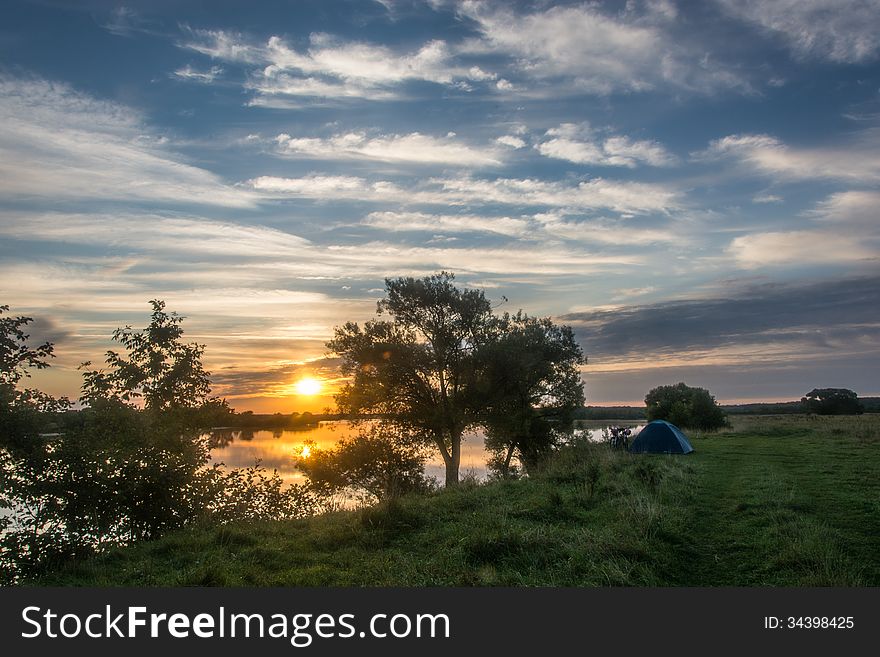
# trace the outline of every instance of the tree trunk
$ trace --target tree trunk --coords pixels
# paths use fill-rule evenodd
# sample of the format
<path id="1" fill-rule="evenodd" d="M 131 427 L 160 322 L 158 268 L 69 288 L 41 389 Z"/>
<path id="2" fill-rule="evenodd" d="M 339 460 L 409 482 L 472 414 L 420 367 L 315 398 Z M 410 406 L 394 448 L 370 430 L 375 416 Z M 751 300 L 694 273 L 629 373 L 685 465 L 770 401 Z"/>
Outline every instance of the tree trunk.
<path id="1" fill-rule="evenodd" d="M 510 463 L 512 459 L 513 454 L 515 450 L 515 445 L 511 443 L 508 448 L 504 462 L 503 466 L 502 475 L 503 477 L 507 477 L 509 473 Z"/>
<path id="2" fill-rule="evenodd" d="M 445 462 L 446 468 L 446 487 L 456 486 L 459 482 L 459 474 L 461 455 L 461 433 L 451 436 L 451 456 L 449 460 Z"/>

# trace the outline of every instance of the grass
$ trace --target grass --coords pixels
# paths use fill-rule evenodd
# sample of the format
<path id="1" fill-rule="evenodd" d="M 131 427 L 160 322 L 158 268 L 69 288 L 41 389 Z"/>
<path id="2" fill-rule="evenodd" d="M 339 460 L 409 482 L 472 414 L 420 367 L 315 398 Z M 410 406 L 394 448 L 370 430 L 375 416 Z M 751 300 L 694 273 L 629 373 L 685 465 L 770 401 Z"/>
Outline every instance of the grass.
<path id="1" fill-rule="evenodd" d="M 374 507 L 288 522 L 237 523 L 219 527 L 194 527 L 71 565 L 37 584 L 105 586 L 311 586 L 340 585 L 439 586 L 454 585 L 503 586 L 851 586 L 880 586 L 880 417 L 739 416 L 730 431 L 691 436 L 696 452 L 687 456 L 637 456 L 610 452 L 606 446 L 582 443 L 566 448 L 538 475 L 525 480 L 465 485 L 425 497 L 410 497 Z"/>

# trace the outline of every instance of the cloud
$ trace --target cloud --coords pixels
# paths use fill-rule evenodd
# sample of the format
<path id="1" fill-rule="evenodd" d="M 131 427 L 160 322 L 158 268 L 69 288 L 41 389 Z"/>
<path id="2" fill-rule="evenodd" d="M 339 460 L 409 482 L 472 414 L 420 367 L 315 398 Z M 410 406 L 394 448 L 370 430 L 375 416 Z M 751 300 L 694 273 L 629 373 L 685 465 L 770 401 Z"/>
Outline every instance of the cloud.
<path id="1" fill-rule="evenodd" d="M 489 217 L 470 215 L 440 215 L 417 212 L 385 212 L 371 212 L 361 223 L 367 226 L 391 232 L 408 231 L 417 231 L 437 233 L 461 233 L 476 232 L 493 233 L 513 237 L 521 237 L 526 235 L 530 228 L 531 223 L 527 219 L 506 217 Z"/>
<path id="2" fill-rule="evenodd" d="M 504 135 L 496 139 L 496 142 L 502 145 L 510 147 L 516 149 L 520 149 L 526 147 L 526 142 L 521 138 L 517 136 L 513 135 Z"/>
<path id="3" fill-rule="evenodd" d="M 668 243 L 684 244 L 687 240 L 684 236 L 671 229 L 635 227 L 626 221 L 603 219 L 578 220 L 552 213 L 536 214 L 534 218 L 537 223 L 536 232 L 564 239 L 585 242 L 592 242 L 604 245 L 617 246 L 623 245 L 632 246 L 642 246 L 651 244 Z"/>
<path id="4" fill-rule="evenodd" d="M 205 84 L 209 84 L 215 81 L 218 77 L 222 75 L 224 71 L 221 67 L 214 66 L 206 71 L 200 71 L 188 65 L 174 71 L 174 76 L 183 80 L 196 82 Z"/>
<path id="5" fill-rule="evenodd" d="M 461 178 L 436 179 L 432 182 L 441 185 L 445 197 L 456 203 L 494 203 L 506 205 L 533 206 L 547 206 L 587 210 L 604 208 L 623 213 L 640 214 L 654 212 L 666 212 L 679 206 L 679 194 L 674 189 L 657 184 L 617 181 L 595 178 L 576 183 L 523 179 L 502 178 L 491 180 L 460 177 Z"/>
<path id="6" fill-rule="evenodd" d="M 292 47 L 279 36 L 272 36 L 264 43 L 249 42 L 243 35 L 220 30 L 189 30 L 191 39 L 179 45 L 220 60 L 245 64 L 257 64 L 262 67 L 252 71 L 247 87 L 258 94 L 253 104 L 267 104 L 275 96 L 294 96 L 336 98 L 369 98 L 375 100 L 389 100 L 399 96 L 398 86 L 410 81 L 425 81 L 447 86 L 470 88 L 470 83 L 493 83 L 498 76 L 475 65 L 464 66 L 456 62 L 455 54 L 444 40 L 435 39 L 410 52 L 397 52 L 386 46 L 354 41 L 346 41 L 324 33 L 311 33 L 308 47 L 302 51 Z"/>
<path id="7" fill-rule="evenodd" d="M 478 53 L 504 54 L 512 58 L 516 74 L 530 80 L 553 84 L 553 88 L 564 93 L 583 92 L 604 95 L 617 92 L 640 92 L 671 84 L 681 88 L 703 92 L 721 88 L 747 88 L 747 84 L 736 74 L 710 63 L 701 49 L 688 46 L 668 31 L 677 13 L 670 3 L 645 3 L 645 12 L 630 2 L 626 11 L 617 14 L 605 13 L 593 2 L 572 6 L 553 6 L 546 10 L 518 13 L 505 4 L 472 1 L 457 5 L 459 14 L 471 20 L 482 37 L 462 46 L 460 50 Z"/>
<path id="8" fill-rule="evenodd" d="M 192 39 L 177 44 L 182 48 L 190 49 L 213 58 L 232 62 L 254 64 L 265 60 L 264 49 L 257 45 L 248 43 L 242 34 L 223 30 L 190 29 L 185 28 L 188 35 Z"/>
<path id="9" fill-rule="evenodd" d="M 225 367 L 212 373 L 211 380 L 217 394 L 231 393 L 232 398 L 263 395 L 271 395 L 290 396 L 290 383 L 303 375 L 317 376 L 327 382 L 338 378 L 341 359 L 333 357 L 325 357 L 303 362 L 285 363 L 279 366 L 257 370 L 253 370 L 231 367 Z"/>
<path id="10" fill-rule="evenodd" d="M 658 54 L 662 53 L 662 37 L 655 30 L 625 23 L 603 15 L 592 6 L 570 7 L 553 7 L 546 11 L 527 14 L 516 14 L 508 9 L 476 2 L 464 2 L 459 9 L 461 13 L 475 21 L 488 47 L 497 52 L 504 52 L 521 59 L 521 68 L 532 75 L 573 77 L 582 89 L 600 93 L 608 93 L 616 89 L 640 90 L 650 87 Z"/>
<path id="11" fill-rule="evenodd" d="M 152 25 L 137 12 L 129 7 L 120 6 L 111 10 L 106 21 L 102 26 L 105 29 L 116 36 L 131 37 L 138 33 L 153 34 L 158 34 Z"/>
<path id="12" fill-rule="evenodd" d="M 729 14 L 739 19 L 752 23 L 770 32 L 780 35 L 795 54 L 802 58 L 819 58 L 841 63 L 859 63 L 874 60 L 880 47 L 880 14 L 876 0 L 717 0 Z"/>
<path id="13" fill-rule="evenodd" d="M 215 174 L 187 163 L 168 148 L 163 137 L 151 129 L 132 108 L 91 97 L 63 84 L 43 80 L 2 77 L 0 81 L 0 191 L 6 199 L 146 201 L 152 203 L 176 203 L 242 207 L 254 206 L 257 197 L 249 190 L 228 186 Z"/>
<path id="14" fill-rule="evenodd" d="M 765 266 L 799 266 L 829 264 L 864 264 L 873 265 L 880 261 L 880 225 L 877 220 L 880 203 L 880 191 L 851 190 L 833 194 L 816 205 L 813 209 L 801 213 L 810 223 L 798 230 L 753 233 L 735 238 L 727 248 L 727 253 L 732 256 L 741 267 L 752 269 Z"/>
<path id="15" fill-rule="evenodd" d="M 688 354 L 701 352 L 708 363 L 723 356 L 735 367 L 737 360 L 746 365 L 748 353 L 769 355 L 765 348 L 772 348 L 773 358 L 803 357 L 813 352 L 826 351 L 872 350 L 880 343 L 880 325 L 875 310 L 880 302 L 880 278 L 872 277 L 797 285 L 769 285 L 741 291 L 727 298 L 693 299 L 565 315 L 559 318 L 561 322 L 573 325 L 588 355 L 611 362 L 623 362 L 628 355 L 651 368 L 651 360 L 661 356 L 680 357 L 682 364 L 687 364 Z"/>
<path id="16" fill-rule="evenodd" d="M 418 212 L 372 212 L 361 221 L 361 225 L 389 232 L 431 232 L 437 242 L 440 235 L 475 233 L 494 234 L 534 243 L 548 243 L 560 240 L 606 246 L 628 246 L 667 243 L 685 244 L 686 238 L 671 229 L 636 227 L 626 220 L 615 220 L 599 218 L 579 218 L 567 217 L 563 214 L 541 213 L 530 216 L 524 215 L 517 217 L 472 215 L 447 215 Z"/>
<path id="17" fill-rule="evenodd" d="M 784 201 L 783 197 L 773 194 L 763 193 L 753 196 L 752 201 L 754 203 L 763 204 L 767 204 L 780 203 Z"/>
<path id="18" fill-rule="evenodd" d="M 880 252 L 865 243 L 862 236 L 855 234 L 842 234 L 838 232 L 813 230 L 799 230 L 757 233 L 735 238 L 727 249 L 741 267 L 748 268 L 789 265 L 805 266 L 814 266 L 822 264 L 842 264 L 864 262 L 876 263 L 880 258 Z"/>
<path id="19" fill-rule="evenodd" d="M 652 166 L 670 166 L 677 160 L 660 144 L 654 141 L 645 140 L 633 141 L 625 136 L 611 136 L 604 139 L 598 138 L 588 125 L 581 125 L 566 123 L 547 131 L 545 135 L 549 139 L 534 146 L 544 156 L 580 164 L 593 164 L 607 166 L 621 166 L 633 168 L 640 164 L 646 164 Z"/>
<path id="20" fill-rule="evenodd" d="M 353 244 L 318 244 L 281 230 L 199 218 L 164 217 L 155 215 L 86 215 L 6 213 L 0 223 L 0 234 L 7 240 L 38 240 L 44 243 L 102 245 L 131 254 L 136 264 L 126 263 L 124 267 L 70 263 L 76 271 L 89 273 L 85 277 L 98 287 L 92 291 L 115 290 L 131 295 L 131 286 L 149 289 L 151 285 L 226 288 L 240 291 L 229 295 L 231 305 L 251 286 L 259 297 L 261 290 L 282 289 L 291 278 L 380 279 L 392 273 L 409 272 L 425 274 L 444 269 L 467 273 L 549 275 L 587 273 L 640 262 L 640 256 L 594 253 L 569 245 L 535 243 L 525 250 L 515 243 L 497 246 L 413 246 L 403 243 L 375 240 Z M 33 280 L 29 292 L 33 297 L 50 296 L 50 290 L 63 291 L 65 286 L 76 287 L 71 279 L 83 277 L 55 273 L 44 280 Z M 419 222 L 419 215 L 380 213 L 367 218 L 392 233 L 394 221 Z M 523 227 L 515 218 L 481 219 L 487 226 L 493 223 L 496 231 L 513 232 Z M 201 298 L 201 291 L 191 299 L 200 308 L 222 303 L 214 293 Z M 461 231 L 467 227 L 451 216 L 439 217 L 437 229 L 442 229 L 443 222 Z"/>
<path id="21" fill-rule="evenodd" d="M 479 150 L 456 140 L 453 133 L 441 139 L 416 132 L 404 135 L 380 135 L 368 137 L 365 132 L 352 132 L 325 138 L 296 138 L 282 133 L 275 138 L 280 153 L 333 160 L 346 159 L 362 159 L 395 162 L 449 165 L 467 167 L 501 164 L 497 154 L 494 150 Z"/>
<path id="22" fill-rule="evenodd" d="M 574 183 L 528 179 L 499 178 L 491 180 L 465 176 L 446 178 L 433 178 L 413 188 L 405 188 L 389 181 L 369 182 L 361 177 L 310 175 L 299 178 L 286 178 L 271 176 L 262 176 L 246 182 L 252 188 L 273 198 L 296 197 L 323 200 L 327 199 L 412 204 L 483 205 L 493 204 L 526 207 L 542 206 L 583 210 L 607 209 L 626 214 L 666 213 L 680 206 L 679 191 L 659 184 L 607 180 L 596 178 Z"/>
<path id="23" fill-rule="evenodd" d="M 694 159 L 703 161 L 726 158 L 742 163 L 750 170 L 755 170 L 781 179 L 794 181 L 816 179 L 840 180 L 858 182 L 875 182 L 880 180 L 880 133 L 874 130 L 866 130 L 859 134 L 853 143 L 830 147 L 797 148 L 788 146 L 776 138 L 765 134 L 748 134 L 732 135 L 712 141 L 707 150 L 693 155 Z"/>
<path id="24" fill-rule="evenodd" d="M 862 236 L 866 235 L 867 230 L 869 235 L 877 236 L 880 231 L 880 191 L 852 190 L 833 194 L 823 201 L 819 203 L 815 209 L 807 214 L 821 224 L 830 228 L 835 227 L 843 227 L 850 231 L 859 231 Z"/>
<path id="25" fill-rule="evenodd" d="M 100 244 L 127 249 L 134 247 L 148 252 L 263 257 L 270 253 L 277 257 L 295 257 L 310 245 L 309 241 L 295 235 L 273 228 L 239 224 L 196 217 L 165 216 L 154 214 L 106 214 L 96 213 L 82 214 L 60 213 L 1 213 L 0 235 L 12 239 L 36 239 L 61 243 Z"/>
<path id="26" fill-rule="evenodd" d="M 452 6 L 457 15 L 476 35 L 453 41 L 436 38 L 404 50 L 370 42 L 349 40 L 321 32 L 312 33 L 306 46 L 297 47 L 275 34 L 263 42 L 229 30 L 189 29 L 180 46 L 223 61 L 252 67 L 246 87 L 256 94 L 249 104 L 273 107 L 299 107 L 295 99 L 337 101 L 358 98 L 385 102 L 405 96 L 407 82 L 428 82 L 469 93 L 476 89 L 495 94 L 546 97 L 550 95 L 632 93 L 669 87 L 702 93 L 731 88 L 751 92 L 750 84 L 735 71 L 716 63 L 701 43 L 676 27 L 677 10 L 668 2 L 628 3 L 626 10 L 617 13 L 603 12 L 594 2 L 575 6 L 555 6 L 529 12 L 512 9 L 505 3 L 466 1 Z"/>
<path id="27" fill-rule="evenodd" d="M 370 183 L 362 177 L 310 174 L 300 178 L 286 178 L 274 176 L 262 176 L 246 181 L 254 190 L 278 197 L 292 196 L 322 200 L 328 199 L 347 200 L 380 200 L 385 192 L 401 194 L 403 192 L 393 183 L 386 181 Z"/>

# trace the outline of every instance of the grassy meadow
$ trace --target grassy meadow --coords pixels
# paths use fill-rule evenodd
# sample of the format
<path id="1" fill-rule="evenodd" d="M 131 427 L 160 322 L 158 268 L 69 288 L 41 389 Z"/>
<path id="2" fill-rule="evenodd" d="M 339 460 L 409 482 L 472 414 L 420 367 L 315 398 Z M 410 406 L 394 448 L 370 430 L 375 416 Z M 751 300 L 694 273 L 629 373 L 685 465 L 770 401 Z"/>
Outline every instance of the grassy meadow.
<path id="1" fill-rule="evenodd" d="M 880 415 L 834 417 L 790 416 L 735 416 L 731 429 L 709 434 L 689 433 L 696 451 L 689 456 L 638 456 L 612 451 L 604 445 L 579 442 L 561 450 L 537 477 L 479 485 L 473 482 L 426 496 L 414 496 L 373 507 L 287 522 L 233 523 L 217 528 L 190 527 L 156 540 L 118 549 L 91 560 L 75 563 L 35 584 L 103 586 L 322 586 L 327 585 L 438 586 L 880 586 Z"/>

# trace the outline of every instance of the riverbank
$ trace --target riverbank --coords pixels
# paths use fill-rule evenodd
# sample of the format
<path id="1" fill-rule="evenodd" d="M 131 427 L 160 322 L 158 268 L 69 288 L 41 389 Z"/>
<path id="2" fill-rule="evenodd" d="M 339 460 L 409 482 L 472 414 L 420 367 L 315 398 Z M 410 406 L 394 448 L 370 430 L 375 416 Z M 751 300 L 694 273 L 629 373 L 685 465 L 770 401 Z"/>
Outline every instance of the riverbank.
<path id="1" fill-rule="evenodd" d="M 735 418 L 732 430 L 691 437 L 696 451 L 688 456 L 634 456 L 585 442 L 563 449 L 541 474 L 524 480 L 464 485 L 423 497 L 410 497 L 385 505 L 288 522 L 234 523 L 221 527 L 194 527 L 76 564 L 38 582 L 47 585 L 127 586 L 190 585 L 255 586 L 368 585 L 407 586 L 460 585 L 655 586 L 878 586 L 880 578 L 880 416 L 853 417 L 774 416 Z"/>

